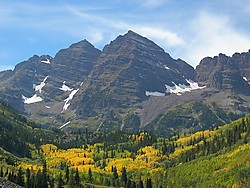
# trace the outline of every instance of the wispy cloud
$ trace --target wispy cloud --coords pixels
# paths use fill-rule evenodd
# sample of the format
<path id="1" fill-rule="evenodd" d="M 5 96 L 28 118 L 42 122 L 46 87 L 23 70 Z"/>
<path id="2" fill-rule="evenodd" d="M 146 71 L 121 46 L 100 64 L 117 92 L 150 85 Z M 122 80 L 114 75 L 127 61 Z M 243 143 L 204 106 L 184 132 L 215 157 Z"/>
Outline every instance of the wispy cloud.
<path id="1" fill-rule="evenodd" d="M 190 26 L 193 34 L 187 41 L 187 45 L 183 51 L 184 52 L 182 55 L 184 59 L 193 65 L 197 65 L 202 58 L 209 56 L 215 56 L 219 54 L 219 53 L 223 53 L 227 55 L 231 55 L 236 52 L 240 52 L 247 51 L 250 47 L 250 36 L 243 33 L 236 28 L 230 20 L 230 17 L 226 16 L 220 16 L 212 14 L 206 11 L 201 11 L 193 21 Z"/>
<path id="2" fill-rule="evenodd" d="M 14 66 L 8 65 L 0 65 L 0 72 L 6 70 L 13 70 L 14 68 Z"/>
<path id="3" fill-rule="evenodd" d="M 99 39 L 92 42 L 99 42 L 103 39 L 104 33 L 108 33 L 111 31 L 114 33 L 119 33 L 121 34 L 129 30 L 129 29 L 139 33 L 140 34 L 153 40 L 159 44 L 162 45 L 170 47 L 176 47 L 182 45 L 184 42 L 182 38 L 176 33 L 170 31 L 162 27 L 154 26 L 152 23 L 151 26 L 148 26 L 147 23 L 143 24 L 137 24 L 131 23 L 127 21 L 116 20 L 116 19 L 111 20 L 103 17 L 90 14 L 87 14 L 80 11 L 75 8 L 71 7 L 70 10 L 76 15 L 85 20 L 90 20 L 88 21 L 94 22 L 94 24 L 98 25 L 98 29 L 94 35 L 96 35 L 95 38 Z M 90 38 L 94 37 L 93 36 L 93 32 L 91 29 L 91 33 L 89 33 Z"/>
<path id="4" fill-rule="evenodd" d="M 140 34 L 145 36 L 153 40 L 154 40 L 165 47 L 177 47 L 181 45 L 183 45 L 184 42 L 182 38 L 176 33 L 169 31 L 165 29 L 155 27 L 139 26 L 134 26 L 134 30 Z"/>
<path id="5" fill-rule="evenodd" d="M 152 40 L 163 48 L 175 58 L 180 57 L 195 66 L 204 57 L 217 55 L 222 52 L 230 55 L 237 51 L 241 52 L 249 49 L 250 39 L 249 32 L 249 21 L 248 17 L 250 8 L 248 3 L 243 6 L 237 5 L 241 13 L 234 16 L 237 12 L 232 5 L 227 3 L 227 0 L 220 0 L 217 4 L 194 1 L 193 3 L 182 3 L 169 0 L 129 0 L 125 2 L 121 0 L 110 2 L 106 0 L 98 2 L 89 0 L 66 3 L 68 1 L 57 1 L 56 3 L 48 1 L 37 3 L 30 0 L 24 2 L 16 1 L 10 1 L 0 2 L 0 44 L 0 51 L 6 50 L 10 54 L 15 53 L 15 60 L 12 56 L 1 58 L 0 63 L 5 62 L 16 63 L 20 60 L 26 59 L 35 53 L 54 53 L 61 48 L 66 47 L 72 43 L 85 38 L 96 46 L 101 49 L 104 45 L 115 39 L 120 34 L 124 34 L 130 29 Z M 227 5 L 227 10 L 220 13 L 216 13 L 223 3 Z M 243 4 L 248 0 L 239 0 Z M 199 11 L 204 9 L 204 7 L 209 7 L 204 11 Z"/>

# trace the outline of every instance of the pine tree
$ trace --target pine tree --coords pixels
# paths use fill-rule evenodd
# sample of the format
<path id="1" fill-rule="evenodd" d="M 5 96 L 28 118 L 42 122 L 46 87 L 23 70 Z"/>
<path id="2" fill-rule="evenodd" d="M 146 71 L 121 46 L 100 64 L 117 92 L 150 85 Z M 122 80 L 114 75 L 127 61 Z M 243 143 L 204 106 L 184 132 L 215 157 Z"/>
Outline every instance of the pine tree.
<path id="1" fill-rule="evenodd" d="M 0 172 L 0 177 L 3 177 L 4 175 L 3 171 L 3 167 L 1 167 Z"/>
<path id="2" fill-rule="evenodd" d="M 31 181 L 30 177 L 31 173 L 30 175 L 30 170 L 31 169 L 27 168 L 26 173 L 26 186 L 24 187 L 29 188 L 31 188 Z"/>
<path id="3" fill-rule="evenodd" d="M 35 176 L 32 172 L 30 180 L 30 187 L 33 188 L 35 187 Z"/>
<path id="4" fill-rule="evenodd" d="M 16 183 L 21 186 L 24 186 L 24 181 L 22 168 L 20 167 L 18 171 L 17 178 L 17 179 Z"/>
<path id="5" fill-rule="evenodd" d="M 122 172 L 121 179 L 124 184 L 125 186 L 127 182 L 127 177 L 126 168 L 124 167 L 122 167 Z"/>
<path id="6" fill-rule="evenodd" d="M 131 188 L 136 188 L 136 183 L 133 181 L 131 185 Z"/>
<path id="7" fill-rule="evenodd" d="M 69 178 L 69 167 L 70 166 L 66 165 L 65 174 L 66 184 L 68 184 Z"/>
<path id="8" fill-rule="evenodd" d="M 152 182 L 150 178 L 147 178 L 146 184 L 146 188 L 152 188 Z"/>
<path id="9" fill-rule="evenodd" d="M 141 177 L 138 183 L 138 188 L 144 188 L 143 183 L 141 179 Z"/>
<path id="10" fill-rule="evenodd" d="M 76 186 L 80 186 L 80 178 L 78 170 L 78 168 L 76 168 L 75 179 L 75 184 Z"/>
<path id="11" fill-rule="evenodd" d="M 112 178 L 113 182 L 113 186 L 118 186 L 119 183 L 118 178 L 119 176 L 118 175 L 116 166 L 114 166 L 113 169 L 113 177 Z"/>
<path id="12" fill-rule="evenodd" d="M 43 179 L 41 170 L 39 169 L 37 172 L 35 179 L 34 177 L 35 181 L 34 184 L 36 185 L 34 187 L 38 188 L 42 186 L 43 184 Z"/>
<path id="13" fill-rule="evenodd" d="M 57 182 L 57 188 L 63 188 L 63 183 L 62 174 L 60 172 Z"/>
<path id="14" fill-rule="evenodd" d="M 131 188 L 132 187 L 132 183 L 130 179 L 129 178 L 125 185 L 125 188 Z"/>
<path id="15" fill-rule="evenodd" d="M 50 188 L 54 188 L 54 179 L 53 178 L 48 176 L 49 186 Z"/>
<path id="16" fill-rule="evenodd" d="M 68 185 L 70 186 L 74 186 L 75 182 L 74 173 L 74 169 L 71 169 L 70 171 Z"/>
<path id="17" fill-rule="evenodd" d="M 45 161 L 43 165 L 42 178 L 42 187 L 44 188 L 48 188 L 48 181 L 47 170 L 47 166 Z"/>
<path id="18" fill-rule="evenodd" d="M 89 168 L 88 173 L 88 182 L 91 183 L 93 182 L 93 177 L 92 173 L 91 168 Z"/>

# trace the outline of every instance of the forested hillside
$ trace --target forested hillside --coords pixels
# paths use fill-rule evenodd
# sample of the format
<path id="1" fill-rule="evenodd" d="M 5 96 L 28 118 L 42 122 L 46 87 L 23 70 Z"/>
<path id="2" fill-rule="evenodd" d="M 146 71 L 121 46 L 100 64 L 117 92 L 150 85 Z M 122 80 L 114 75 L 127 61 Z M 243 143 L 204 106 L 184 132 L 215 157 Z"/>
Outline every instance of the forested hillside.
<path id="1" fill-rule="evenodd" d="M 119 131 L 102 133 L 90 132 L 86 129 L 67 133 L 63 133 L 59 131 L 45 130 L 41 128 L 37 125 L 29 121 L 4 104 L 1 105 L 1 121 L 0 125 L 1 133 L 0 151 L 1 163 L 0 176 L 25 187 L 89 187 L 93 186 L 134 187 L 240 187 L 250 187 L 250 116 L 244 117 L 226 125 L 188 135 L 177 135 L 167 138 L 163 138 L 157 137 L 148 132 L 143 132 L 136 134 L 131 134 Z"/>
<path id="2" fill-rule="evenodd" d="M 53 132 L 49 130 L 42 129 L 40 125 L 30 121 L 27 118 L 20 114 L 4 102 L 0 102 L 0 147 L 6 150 L 19 157 L 31 157 L 30 149 L 32 144 L 35 147 L 37 147 L 44 143 L 49 143 L 53 142 L 54 138 Z"/>

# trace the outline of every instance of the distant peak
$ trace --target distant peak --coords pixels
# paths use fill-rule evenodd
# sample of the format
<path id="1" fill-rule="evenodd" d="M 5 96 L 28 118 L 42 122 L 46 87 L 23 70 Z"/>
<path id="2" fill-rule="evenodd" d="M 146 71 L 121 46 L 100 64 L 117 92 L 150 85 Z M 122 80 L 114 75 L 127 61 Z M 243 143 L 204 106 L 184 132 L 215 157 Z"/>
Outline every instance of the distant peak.
<path id="1" fill-rule="evenodd" d="M 94 47 L 88 40 L 84 39 L 85 40 L 82 40 L 78 42 L 71 45 L 70 44 L 70 48 L 77 48 L 82 47 L 80 48 L 85 47 Z"/>
<path id="2" fill-rule="evenodd" d="M 125 35 L 124 33 L 124 37 L 133 38 L 141 38 L 148 39 L 135 32 L 131 30 L 129 30 Z"/>
<path id="3" fill-rule="evenodd" d="M 139 35 L 139 34 L 131 30 L 128 30 L 127 34 L 130 35 Z"/>

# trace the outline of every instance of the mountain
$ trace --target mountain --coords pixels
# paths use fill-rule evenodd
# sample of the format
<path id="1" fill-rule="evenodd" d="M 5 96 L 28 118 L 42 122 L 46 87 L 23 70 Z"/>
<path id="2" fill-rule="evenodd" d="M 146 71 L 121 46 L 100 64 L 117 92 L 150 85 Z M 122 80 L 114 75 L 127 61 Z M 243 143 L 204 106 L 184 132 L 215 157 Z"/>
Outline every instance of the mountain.
<path id="1" fill-rule="evenodd" d="M 27 114 L 29 116 L 35 120 L 46 121 L 43 118 L 47 119 L 49 115 L 53 116 L 60 113 L 68 108 L 68 103 L 64 100 L 77 88 L 79 88 L 84 77 L 88 75 L 92 69 L 100 52 L 100 51 L 87 41 L 84 40 L 72 45 L 68 48 L 59 51 L 54 58 L 46 55 L 39 56 L 35 55 L 29 59 L 17 65 L 13 71 L 5 71 L 0 74 L 0 98 L 12 105 L 16 109 Z"/>
<path id="2" fill-rule="evenodd" d="M 183 132 L 196 131 L 209 128 L 211 125 L 215 126 L 224 124 L 250 113 L 250 86 L 249 82 L 250 68 L 250 52 L 245 52 L 243 53 L 236 53 L 231 57 L 221 54 L 212 58 L 211 57 L 207 57 L 201 60 L 200 64 L 196 68 L 196 80 L 200 85 L 207 86 L 201 90 L 196 90 L 181 96 L 169 96 L 164 99 L 160 98 L 152 98 L 144 103 L 144 107 L 141 111 L 141 120 L 146 123 L 144 130 L 153 130 L 159 134 L 173 134 L 174 131 L 179 132 L 179 131 Z M 155 111 L 151 109 L 157 109 Z"/>
<path id="3" fill-rule="evenodd" d="M 97 49 L 86 40 L 81 41 L 61 50 L 53 57 L 46 55 L 39 56 L 35 55 L 27 60 L 16 65 L 14 70 L 0 72 L 0 98 L 33 120 L 37 121 L 46 126 L 56 126 L 62 129 L 81 127 L 96 130 L 123 130 L 127 131 L 152 130 L 160 134 L 174 135 L 174 131 L 199 130 L 211 127 L 208 122 L 212 117 L 214 126 L 220 125 L 229 122 L 250 112 L 250 83 L 249 52 L 243 53 L 236 53 L 231 58 L 222 54 L 212 58 L 208 57 L 203 59 L 195 69 L 184 61 L 180 59 L 174 59 L 159 46 L 152 41 L 132 31 L 128 31 L 126 34 L 118 36 L 115 40 L 106 45 L 102 51 Z"/>
<path id="4" fill-rule="evenodd" d="M 223 54 L 219 54 L 219 55 L 212 58 L 208 57 L 203 59 L 197 67 L 197 81 L 201 82 L 205 82 L 209 87 L 213 87 L 220 90 L 226 90 L 228 89 L 234 91 L 235 93 L 239 93 L 243 94 L 250 95 L 250 86 L 249 82 L 250 70 L 250 52 L 242 53 L 243 54 L 238 53 L 234 54 L 231 58 Z"/>
<path id="5" fill-rule="evenodd" d="M 153 42 L 131 31 L 127 32 L 124 36 L 120 36 L 105 47 L 97 60 L 97 62 L 88 78 L 84 82 L 83 89 L 78 94 L 79 98 L 76 100 L 74 105 L 76 109 L 77 117 L 81 118 L 85 118 L 97 116 L 102 119 L 99 128 L 111 127 L 113 122 L 116 129 L 117 127 L 122 125 L 121 130 L 125 125 L 126 118 L 120 117 L 127 114 L 133 116 L 135 110 L 141 102 L 147 100 L 151 96 L 167 96 L 166 89 L 180 84 L 184 86 L 189 84 L 189 80 L 195 80 L 195 72 L 193 68 L 182 60 L 175 60 L 167 53 Z M 125 111 L 120 113 L 119 111 Z"/>

